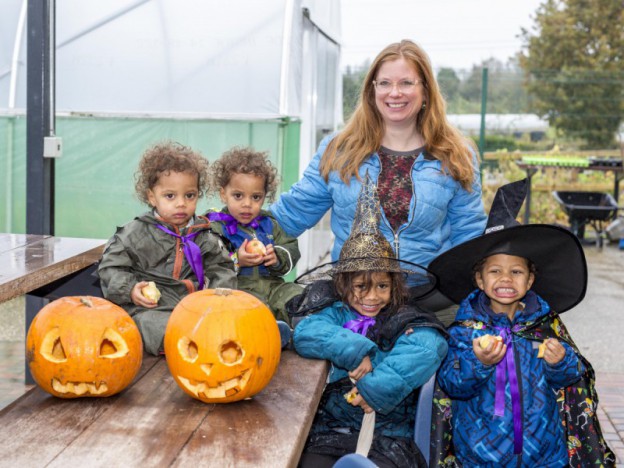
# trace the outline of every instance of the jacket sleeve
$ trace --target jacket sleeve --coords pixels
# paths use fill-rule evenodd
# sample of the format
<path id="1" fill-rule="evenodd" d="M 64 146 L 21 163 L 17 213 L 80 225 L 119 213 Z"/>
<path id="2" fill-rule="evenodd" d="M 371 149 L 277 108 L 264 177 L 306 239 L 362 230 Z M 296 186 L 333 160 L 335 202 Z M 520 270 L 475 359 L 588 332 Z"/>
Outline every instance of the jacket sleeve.
<path id="1" fill-rule="evenodd" d="M 131 290 L 138 281 L 134 273 L 133 267 L 134 263 L 124 244 L 116 234 L 109 240 L 104 249 L 103 255 L 98 267 L 98 274 L 100 278 L 101 289 L 105 298 L 119 305 L 127 304 L 131 304 Z"/>
<path id="2" fill-rule="evenodd" d="M 208 281 L 206 288 L 216 288 L 220 287 L 233 289 L 237 288 L 237 276 L 234 263 L 227 248 L 221 238 L 216 234 L 209 232 L 208 250 L 203 252 L 204 274 Z"/>
<path id="3" fill-rule="evenodd" d="M 273 246 L 278 260 L 277 264 L 268 268 L 272 275 L 281 276 L 287 275 L 295 266 L 301 256 L 297 238 L 287 235 L 284 231 L 274 219 L 271 219 L 273 226 L 274 242 Z"/>
<path id="4" fill-rule="evenodd" d="M 356 368 L 365 356 L 373 356 L 377 351 L 377 345 L 367 338 L 350 330 L 343 328 L 340 313 L 330 307 L 308 316 L 301 321 L 294 330 L 293 339 L 296 351 L 303 357 L 317 359 L 326 359 L 330 361 L 336 366 L 349 371 Z"/>
<path id="5" fill-rule="evenodd" d="M 291 187 L 289 191 L 281 194 L 278 200 L 270 206 L 270 210 L 277 221 L 287 234 L 293 237 L 297 237 L 307 230 L 315 226 L 322 217 L 333 205 L 333 199 L 327 184 L 319 172 L 320 160 L 332 136 L 327 136 L 320 144 L 316 154 L 304 172 L 302 178 Z"/>
<path id="6" fill-rule="evenodd" d="M 453 246 L 460 244 L 475 237 L 482 235 L 485 229 L 487 219 L 482 200 L 482 192 L 481 179 L 478 162 L 475 154 L 473 158 L 475 175 L 471 191 L 468 191 L 461 187 L 450 202 L 448 209 L 448 218 L 451 224 L 451 229 L 450 240 Z"/>
<path id="7" fill-rule="evenodd" d="M 545 360 L 541 359 L 547 381 L 555 391 L 569 386 L 578 381 L 587 370 L 585 366 L 571 347 L 567 343 L 560 341 L 566 350 L 563 360 L 554 365 L 548 364 Z"/>
<path id="8" fill-rule="evenodd" d="M 451 398 L 466 399 L 474 397 L 482 386 L 495 376 L 496 366 L 486 366 L 477 358 L 472 347 L 473 334 L 471 329 L 463 327 L 452 327 L 450 330 L 449 351 L 439 370 L 437 380 L 441 387 Z"/>
<path id="9" fill-rule="evenodd" d="M 421 386 L 436 372 L 445 356 L 448 348 L 446 340 L 436 330 L 429 328 L 417 328 L 410 334 L 399 337 L 392 350 L 385 356 L 381 362 L 373 364 L 373 371 L 367 374 L 356 383 L 359 392 L 368 404 L 377 412 L 384 414 L 391 411 L 412 392 Z"/>

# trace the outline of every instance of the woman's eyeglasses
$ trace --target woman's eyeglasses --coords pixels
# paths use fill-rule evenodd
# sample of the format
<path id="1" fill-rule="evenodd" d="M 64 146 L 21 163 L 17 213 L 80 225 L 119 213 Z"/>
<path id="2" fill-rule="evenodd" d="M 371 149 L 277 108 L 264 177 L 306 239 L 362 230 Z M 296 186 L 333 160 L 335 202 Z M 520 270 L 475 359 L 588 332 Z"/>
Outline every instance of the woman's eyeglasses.
<path id="1" fill-rule="evenodd" d="M 398 82 L 392 82 L 388 80 L 382 80 L 378 81 L 374 80 L 372 82 L 375 88 L 378 93 L 390 93 L 393 89 L 396 86 L 400 93 L 407 94 L 413 92 L 415 88 L 422 81 L 418 80 L 402 80 Z"/>

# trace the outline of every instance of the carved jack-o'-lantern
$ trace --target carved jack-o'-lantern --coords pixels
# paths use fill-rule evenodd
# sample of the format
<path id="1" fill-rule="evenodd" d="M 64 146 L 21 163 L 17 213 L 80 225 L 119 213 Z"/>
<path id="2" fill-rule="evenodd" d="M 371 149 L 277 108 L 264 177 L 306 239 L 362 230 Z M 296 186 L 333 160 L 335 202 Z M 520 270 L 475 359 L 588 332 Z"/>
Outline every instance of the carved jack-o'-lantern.
<path id="1" fill-rule="evenodd" d="M 41 388 L 55 396 L 63 398 L 92 397 L 104 397 L 118 393 L 129 385 L 141 367 L 142 359 L 142 342 L 139 331 L 131 317 L 120 307 L 102 298 L 84 296 L 86 297 L 64 297 L 50 303 L 41 309 L 35 317 L 28 331 L 26 344 L 28 365 L 34 379 Z"/>
<path id="2" fill-rule="evenodd" d="M 274 316 L 262 302 L 250 294 L 238 290 L 222 289 L 207 289 L 187 295 L 173 310 L 166 329 L 164 343 L 166 357 L 169 370 L 180 387 L 190 396 L 208 403 L 223 403 L 236 401 L 250 397 L 261 391 L 270 381 L 279 363 L 281 352 L 280 335 Z"/>

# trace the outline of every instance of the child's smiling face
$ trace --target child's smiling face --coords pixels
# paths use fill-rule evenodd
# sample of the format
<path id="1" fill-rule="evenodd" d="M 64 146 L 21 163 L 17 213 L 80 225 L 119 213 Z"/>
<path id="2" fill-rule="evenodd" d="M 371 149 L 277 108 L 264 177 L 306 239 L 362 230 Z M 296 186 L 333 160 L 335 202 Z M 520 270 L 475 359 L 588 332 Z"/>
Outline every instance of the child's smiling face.
<path id="1" fill-rule="evenodd" d="M 180 228 L 186 226 L 195 212 L 199 194 L 198 181 L 198 176 L 189 172 L 171 172 L 161 174 L 157 182 L 152 188 L 148 190 L 148 200 L 151 206 L 153 206 L 160 217 L 167 223 Z"/>
<path id="2" fill-rule="evenodd" d="M 240 223 L 244 225 L 248 224 L 259 215 L 266 197 L 264 177 L 251 174 L 233 173 L 228 184 L 220 189 L 220 196 L 222 201 L 227 207 L 231 215 Z"/>
<path id="3" fill-rule="evenodd" d="M 390 303 L 392 291 L 392 279 L 389 273 L 383 272 L 375 272 L 371 274 L 370 285 L 366 281 L 366 275 L 363 273 L 355 276 L 352 281 L 352 288 L 348 298 L 348 302 L 350 306 L 363 316 L 374 317 L 378 315 L 380 311 Z"/>
<path id="4" fill-rule="evenodd" d="M 531 287 L 534 281 L 534 274 L 530 271 L 528 260 L 522 257 L 504 254 L 498 254 L 487 257 L 481 269 L 474 274 L 477 285 L 490 298 L 492 310 L 497 313 L 505 313 L 511 320 L 518 309 L 520 301 Z"/>

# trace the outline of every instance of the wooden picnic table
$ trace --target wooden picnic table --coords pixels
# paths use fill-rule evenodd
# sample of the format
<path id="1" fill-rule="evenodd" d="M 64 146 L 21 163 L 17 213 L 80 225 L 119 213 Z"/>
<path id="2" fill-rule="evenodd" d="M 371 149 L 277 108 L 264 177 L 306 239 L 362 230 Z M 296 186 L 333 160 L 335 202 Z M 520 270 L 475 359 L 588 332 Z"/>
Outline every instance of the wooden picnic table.
<path id="1" fill-rule="evenodd" d="M 131 385 L 119 394 L 105 398 L 62 399 L 49 395 L 37 386 L 0 412 L 0 466 L 57 467 L 78 466 L 101 467 L 168 466 L 188 467 L 295 467 L 299 459 L 325 384 L 328 368 L 327 361 L 304 359 L 292 351 L 284 351 L 276 373 L 267 387 L 251 399 L 227 404 L 207 404 L 192 398 L 180 389 L 169 372 L 164 358 L 145 355 L 141 370 Z"/>
<path id="2" fill-rule="evenodd" d="M 101 256 L 105 241 L 100 239 L 90 239 L 59 237 L 44 235 L 14 234 L 0 233 L 0 303 L 28 293 L 68 276 L 97 262 Z"/>

